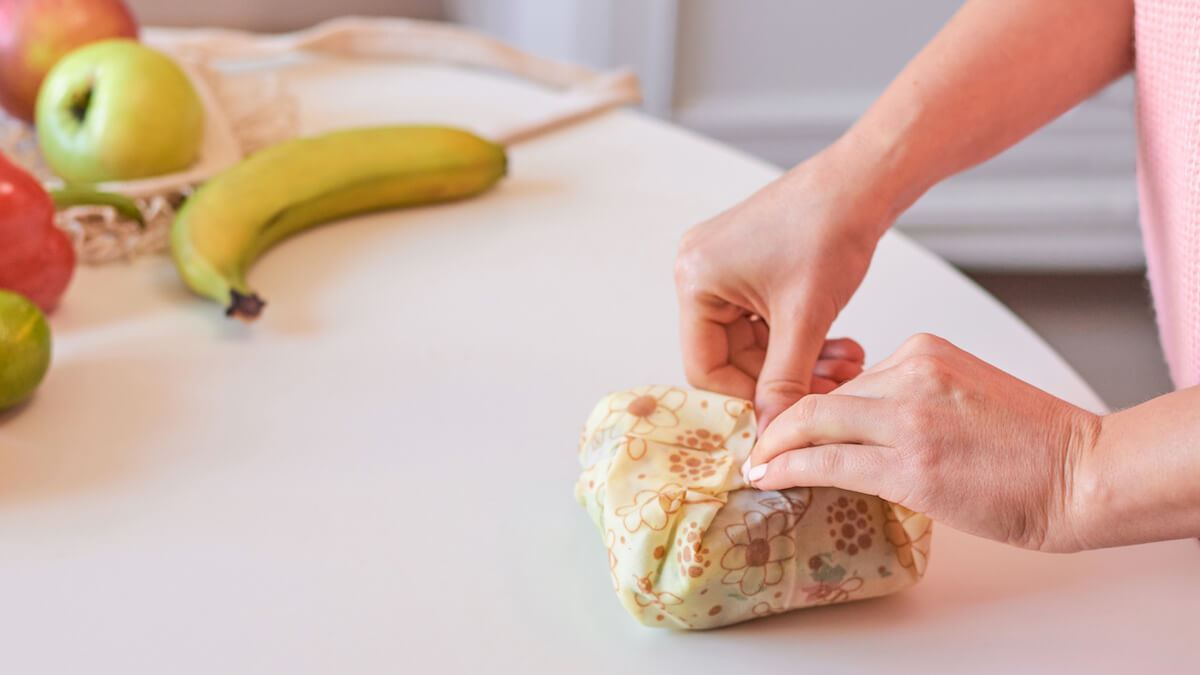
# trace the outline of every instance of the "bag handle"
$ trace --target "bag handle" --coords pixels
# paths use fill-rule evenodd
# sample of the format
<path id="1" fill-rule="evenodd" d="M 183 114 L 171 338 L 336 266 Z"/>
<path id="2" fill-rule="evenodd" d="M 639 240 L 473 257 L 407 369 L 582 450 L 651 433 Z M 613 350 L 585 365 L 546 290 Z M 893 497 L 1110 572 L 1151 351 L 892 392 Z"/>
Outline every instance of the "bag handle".
<path id="1" fill-rule="evenodd" d="M 172 34 L 163 45 L 179 57 L 204 63 L 269 59 L 299 52 L 310 52 L 342 56 L 417 59 L 505 72 L 563 90 L 567 101 L 551 111 L 493 133 L 493 139 L 505 145 L 522 141 L 612 108 L 639 103 L 641 94 L 636 75 L 630 70 L 599 72 L 586 67 L 536 56 L 471 30 L 448 24 L 399 18 L 340 17 L 297 32 L 275 35 L 265 35 L 226 29 L 201 29 Z"/>

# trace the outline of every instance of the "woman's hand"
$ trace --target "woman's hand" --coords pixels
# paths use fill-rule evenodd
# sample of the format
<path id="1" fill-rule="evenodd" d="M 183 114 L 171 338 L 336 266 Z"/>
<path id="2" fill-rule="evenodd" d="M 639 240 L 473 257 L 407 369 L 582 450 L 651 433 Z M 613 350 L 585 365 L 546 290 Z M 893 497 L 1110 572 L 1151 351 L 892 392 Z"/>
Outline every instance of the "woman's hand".
<path id="1" fill-rule="evenodd" d="M 867 181 L 868 167 L 854 165 L 858 158 L 869 155 L 836 145 L 799 166 L 742 203 L 687 232 L 682 240 L 675 270 L 681 317 L 681 336 L 686 376 L 693 386 L 755 400 L 761 427 L 809 391 L 827 391 L 828 380 L 843 381 L 854 375 L 834 370 L 843 355 L 835 350 L 833 363 L 823 363 L 826 331 L 862 281 L 879 238 L 892 221 L 892 210 L 878 181 Z"/>
<path id="2" fill-rule="evenodd" d="M 1033 387 L 934 336 L 922 334 L 910 338 L 894 354 L 828 395 L 808 395 L 776 418 L 762 434 L 744 469 L 750 483 L 763 490 L 796 486 L 834 486 L 878 496 L 923 513 L 956 529 L 1023 547 L 1051 551 L 1075 551 L 1090 545 L 1077 529 L 1081 519 L 1076 477 L 1101 433 L 1101 418 Z"/>
<path id="3" fill-rule="evenodd" d="M 899 75 L 875 103 L 838 142 L 734 208 L 686 233 L 676 265 L 685 371 L 692 385 L 755 400 L 763 426 L 813 388 L 809 377 L 829 326 L 860 284 L 879 237 L 898 215 L 938 181 L 994 156 L 1132 68 L 1133 4 L 1127 0 L 1065 0 L 1049 3 L 1032 0 L 973 0 L 966 5 Z M 759 316 L 770 326 L 769 337 L 748 318 Z"/>

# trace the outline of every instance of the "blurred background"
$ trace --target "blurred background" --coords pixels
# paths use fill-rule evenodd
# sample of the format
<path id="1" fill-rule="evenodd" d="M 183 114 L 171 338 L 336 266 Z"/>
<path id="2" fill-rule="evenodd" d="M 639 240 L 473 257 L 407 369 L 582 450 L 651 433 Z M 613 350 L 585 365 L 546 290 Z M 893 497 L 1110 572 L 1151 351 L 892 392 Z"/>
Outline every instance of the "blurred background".
<path id="1" fill-rule="evenodd" d="M 144 24 L 184 26 L 217 25 L 263 31 L 291 30 L 342 14 L 387 15 L 460 22 L 542 55 L 598 66 L 630 65 L 638 71 L 646 94 L 644 111 L 734 146 L 784 168 L 796 164 L 839 136 L 870 104 L 888 82 L 957 9 L 961 0 L 925 0 L 919 3 L 882 3 L 872 0 L 553 0 L 312 0 L 128 0 Z M 1043 335 L 1115 407 L 1126 407 L 1170 390 L 1146 289 L 1134 181 L 1133 86 L 1127 77 L 996 159 L 934 188 L 901 219 L 898 227 L 976 279 Z"/>

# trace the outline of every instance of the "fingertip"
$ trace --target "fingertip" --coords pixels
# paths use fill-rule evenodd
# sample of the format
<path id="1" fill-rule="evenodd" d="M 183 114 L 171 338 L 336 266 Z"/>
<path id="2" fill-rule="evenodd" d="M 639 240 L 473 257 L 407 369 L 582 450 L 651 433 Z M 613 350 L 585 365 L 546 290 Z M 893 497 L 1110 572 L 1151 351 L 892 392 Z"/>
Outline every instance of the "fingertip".
<path id="1" fill-rule="evenodd" d="M 746 473 L 746 478 L 747 482 L 753 484 L 762 479 L 765 475 L 768 469 L 768 464 L 760 464 L 749 469 Z"/>
<path id="2" fill-rule="evenodd" d="M 833 380 L 824 377 L 814 376 L 811 387 L 811 393 L 816 394 L 827 394 L 837 389 L 841 385 Z"/>
<path id="3" fill-rule="evenodd" d="M 820 358 L 825 359 L 835 359 L 855 361 L 859 363 L 865 362 L 865 350 L 859 343 L 851 338 L 837 338 L 826 340 L 822 347 L 820 354 Z"/>
<path id="4" fill-rule="evenodd" d="M 793 451 L 748 469 L 746 476 L 746 483 L 760 490 L 770 490 L 783 489 L 807 484 L 804 478 L 806 463 L 802 452 Z"/>
<path id="5" fill-rule="evenodd" d="M 861 374 L 863 370 L 863 364 L 859 362 L 845 359 L 831 359 L 823 358 L 814 363 L 813 375 L 834 381 L 840 384 L 850 380 Z"/>

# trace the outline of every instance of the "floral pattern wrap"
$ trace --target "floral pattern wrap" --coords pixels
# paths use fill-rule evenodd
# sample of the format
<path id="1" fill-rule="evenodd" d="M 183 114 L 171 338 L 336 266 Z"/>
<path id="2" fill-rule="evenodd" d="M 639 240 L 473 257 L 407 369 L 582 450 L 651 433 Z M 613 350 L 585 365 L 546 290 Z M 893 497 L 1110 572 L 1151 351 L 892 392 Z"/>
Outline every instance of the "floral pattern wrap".
<path id="1" fill-rule="evenodd" d="M 747 487 L 738 471 L 754 445 L 756 422 L 751 402 L 717 394 L 669 386 L 648 386 L 606 396 L 593 410 L 582 435 L 579 453 L 584 470 L 576 485 L 576 496 L 600 529 L 606 545 L 612 584 L 625 608 L 644 625 L 703 630 L 804 607 L 838 603 L 896 592 L 917 582 L 926 571 L 932 526 L 929 518 L 874 497 L 832 488 L 796 488 L 780 491 L 761 491 Z"/>

